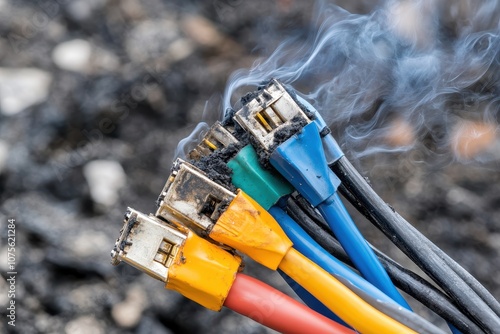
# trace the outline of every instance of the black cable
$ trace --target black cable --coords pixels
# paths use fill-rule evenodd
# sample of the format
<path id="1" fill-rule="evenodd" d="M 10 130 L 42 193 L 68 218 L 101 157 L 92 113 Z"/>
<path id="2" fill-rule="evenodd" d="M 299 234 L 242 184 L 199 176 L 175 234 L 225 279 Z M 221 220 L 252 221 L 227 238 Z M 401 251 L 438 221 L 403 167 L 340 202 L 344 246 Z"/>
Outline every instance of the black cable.
<path id="1" fill-rule="evenodd" d="M 353 177 L 352 180 L 358 180 L 363 187 L 362 192 L 367 195 L 365 200 L 363 197 L 358 198 L 350 191 L 349 186 L 350 182 L 346 182 L 344 187 L 341 186 L 340 190 L 345 197 L 361 212 L 373 223 L 377 224 L 374 220 L 377 214 L 376 211 L 366 210 L 367 199 L 373 203 L 379 202 L 378 207 L 386 207 L 382 213 L 387 217 L 393 216 L 403 227 L 406 227 L 416 234 L 421 242 L 425 242 L 427 246 L 447 264 L 485 303 L 495 312 L 497 316 L 500 316 L 500 304 L 482 284 L 448 255 L 423 235 L 383 201 L 373 190 L 363 177 L 357 171 L 345 157 L 339 167 L 345 166 L 349 174 L 358 174 L 358 177 Z M 392 220 L 386 218 L 387 222 L 391 223 Z M 391 210 L 386 210 L 388 206 Z M 350 175 L 346 175 L 348 179 Z M 370 191 L 374 194 L 369 194 Z"/>
<path id="2" fill-rule="evenodd" d="M 340 190 L 343 195 L 396 245 L 445 291 L 451 296 L 458 306 L 480 325 L 484 329 L 490 333 L 498 332 L 500 325 L 500 319 L 497 314 L 500 306 L 493 296 L 478 282 L 470 279 L 471 276 L 464 275 L 464 269 L 449 257 L 417 230 L 381 199 L 345 157 L 343 157 L 330 166 L 337 176 L 341 179 L 342 183 Z"/>
<path id="3" fill-rule="evenodd" d="M 463 314 L 453 303 L 448 296 L 439 290 L 419 275 L 403 267 L 383 253 L 374 248 L 376 254 L 389 275 L 391 279 L 398 288 L 404 291 L 457 328 L 464 333 L 479 333 L 483 332 L 477 325 Z M 340 260 L 348 265 L 353 266 L 352 262 L 338 241 L 331 235 L 331 231 L 321 228 L 326 224 L 318 214 L 313 209 L 309 212 L 310 205 L 304 203 L 299 197 L 295 200 L 289 199 L 287 210 L 291 217 L 322 247 L 328 252 Z M 310 216 L 304 212 L 305 211 L 314 216 Z M 306 204 L 304 210 L 301 207 Z"/>
<path id="4" fill-rule="evenodd" d="M 422 236 L 419 240 L 426 243 L 432 250 L 435 253 L 466 283 L 470 286 L 479 297 L 495 312 L 497 316 L 500 316 L 500 304 L 480 282 L 466 270 L 441 249 L 423 235 L 402 217 L 391 208 L 391 210 L 394 214 L 394 217 L 401 221 L 402 225 L 408 225 L 416 233 Z M 340 191 L 344 197 L 373 223 L 372 213 L 364 207 L 365 203 L 363 203 L 350 192 L 346 185 L 344 188 L 341 184 Z M 383 200 L 379 198 L 380 205 L 388 206 Z M 373 191 L 368 182 L 364 181 L 369 189 Z M 355 168 L 351 165 L 349 169 L 351 168 L 359 174 Z M 350 164 L 347 159 L 345 164 Z M 365 192 L 369 190 L 365 188 Z"/>

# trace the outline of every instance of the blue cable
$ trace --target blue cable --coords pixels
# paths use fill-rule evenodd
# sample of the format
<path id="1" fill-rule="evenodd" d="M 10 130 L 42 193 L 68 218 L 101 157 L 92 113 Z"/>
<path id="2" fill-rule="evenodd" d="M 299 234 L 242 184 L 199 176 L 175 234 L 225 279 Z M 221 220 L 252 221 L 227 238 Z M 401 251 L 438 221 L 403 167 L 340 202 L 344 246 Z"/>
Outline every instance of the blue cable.
<path id="1" fill-rule="evenodd" d="M 368 294 L 374 298 L 382 301 L 396 303 L 390 297 L 353 271 L 343 263 L 325 250 L 311 237 L 282 209 L 276 206 L 272 206 L 268 211 L 279 224 L 286 234 L 292 241 L 295 249 L 314 262 L 326 271 L 331 274 L 342 277 L 351 283 L 352 285 Z"/>
<path id="2" fill-rule="evenodd" d="M 336 192 L 340 182 L 338 178 L 328 167 L 316 123 L 311 123 L 303 127 L 300 131 L 278 146 L 271 154 L 269 161 L 308 201 L 313 207 L 317 207 L 337 237 L 356 267 L 367 280 L 402 306 L 410 310 L 411 308 L 393 284 L 385 270 L 371 249 L 366 242 L 347 212 Z"/>
<path id="3" fill-rule="evenodd" d="M 410 310 L 410 306 L 395 287 L 382 265 L 357 228 L 344 206 L 338 194 L 334 193 L 328 200 L 318 205 L 318 209 L 327 222 L 330 227 L 339 240 L 343 240 L 342 245 L 346 252 L 360 270 L 367 280 L 371 282 L 378 287 L 402 306 Z"/>

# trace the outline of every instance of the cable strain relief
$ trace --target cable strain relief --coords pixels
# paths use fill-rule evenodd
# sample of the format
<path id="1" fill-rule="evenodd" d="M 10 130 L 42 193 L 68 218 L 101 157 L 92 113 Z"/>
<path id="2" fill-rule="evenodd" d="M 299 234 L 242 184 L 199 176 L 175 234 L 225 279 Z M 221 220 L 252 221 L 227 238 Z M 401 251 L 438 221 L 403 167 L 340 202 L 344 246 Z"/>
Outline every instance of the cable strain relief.
<path id="1" fill-rule="evenodd" d="M 270 163 L 314 206 L 318 205 L 335 193 L 340 183 L 338 177 L 329 169 L 323 148 L 322 142 L 316 124 L 310 123 L 302 128 L 302 131 L 296 134 L 280 145 L 272 152 L 270 159 Z"/>
<path id="2" fill-rule="evenodd" d="M 247 145 L 231 160 L 226 164 L 233 171 L 232 178 L 233 185 L 244 191 L 259 203 L 263 208 L 268 209 L 279 201 L 283 197 L 293 192 L 293 186 L 279 174 L 272 170 L 267 170 L 261 167 L 257 153 L 251 145 Z"/>

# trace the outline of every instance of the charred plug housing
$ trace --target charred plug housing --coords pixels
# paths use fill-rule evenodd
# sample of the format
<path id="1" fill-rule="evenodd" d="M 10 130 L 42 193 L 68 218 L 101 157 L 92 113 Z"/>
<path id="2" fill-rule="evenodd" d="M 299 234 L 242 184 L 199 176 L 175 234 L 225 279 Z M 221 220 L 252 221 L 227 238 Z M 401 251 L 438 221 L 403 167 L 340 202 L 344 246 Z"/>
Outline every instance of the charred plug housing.
<path id="1" fill-rule="evenodd" d="M 242 108 L 235 113 L 234 120 L 243 128 L 251 134 L 265 150 L 269 150 L 274 145 L 276 134 L 286 128 L 291 126 L 295 123 L 309 124 L 311 120 L 278 80 L 272 79 L 266 86 L 251 94 L 249 101 L 244 104 Z"/>

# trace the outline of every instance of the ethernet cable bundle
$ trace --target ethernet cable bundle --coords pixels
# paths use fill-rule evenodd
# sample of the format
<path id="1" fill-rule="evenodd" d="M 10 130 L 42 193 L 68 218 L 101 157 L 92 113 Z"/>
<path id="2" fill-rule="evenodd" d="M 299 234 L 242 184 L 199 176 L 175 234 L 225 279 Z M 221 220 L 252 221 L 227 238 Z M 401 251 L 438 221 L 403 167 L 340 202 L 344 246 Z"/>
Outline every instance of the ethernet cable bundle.
<path id="1" fill-rule="evenodd" d="M 124 261 L 165 283 L 166 288 L 172 289 L 213 311 L 226 306 L 280 332 L 295 333 L 443 333 L 440 329 L 413 312 L 397 288 L 410 295 L 447 321 L 453 333 L 494 333 L 500 330 L 500 304 L 477 280 L 393 210 L 376 194 L 343 154 L 319 113 L 290 89 L 274 80 L 243 97 L 240 110 L 229 112 L 223 122 L 214 124 L 201 141 L 189 154 L 189 161 L 177 159 L 157 202 L 158 208 L 155 214 L 147 215 L 129 208 L 119 237 L 112 251 L 113 265 Z M 339 192 L 377 227 L 433 280 L 432 284 L 372 247 L 363 237 L 343 205 Z M 305 304 L 299 303 L 260 281 L 242 274 L 242 253 L 266 267 L 279 272 Z M 266 302 L 275 306 L 255 318 L 256 305 Z"/>

